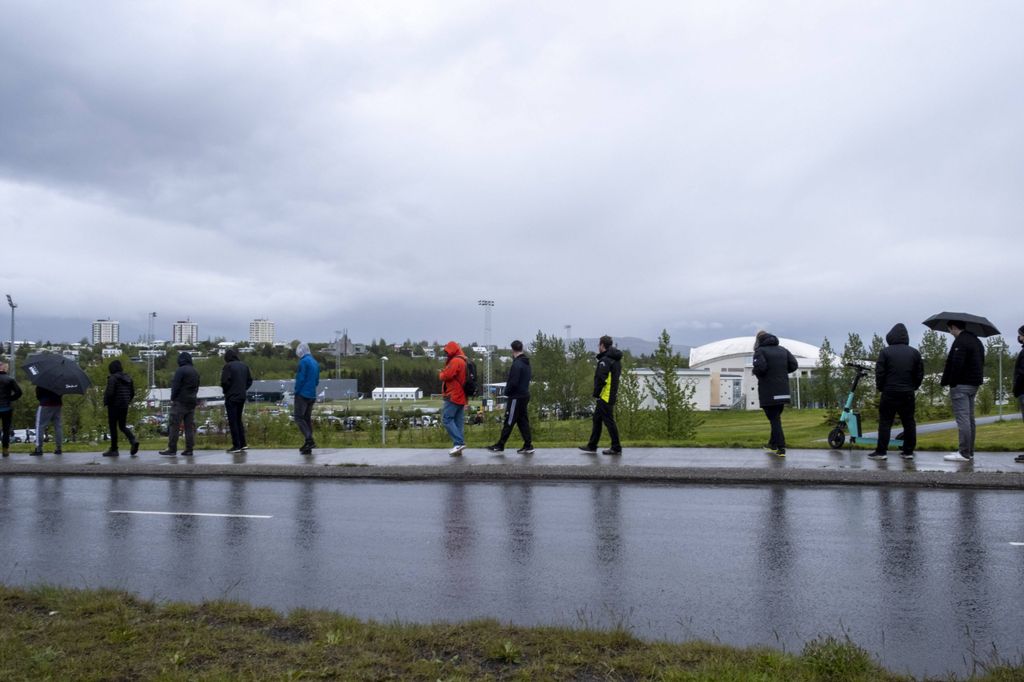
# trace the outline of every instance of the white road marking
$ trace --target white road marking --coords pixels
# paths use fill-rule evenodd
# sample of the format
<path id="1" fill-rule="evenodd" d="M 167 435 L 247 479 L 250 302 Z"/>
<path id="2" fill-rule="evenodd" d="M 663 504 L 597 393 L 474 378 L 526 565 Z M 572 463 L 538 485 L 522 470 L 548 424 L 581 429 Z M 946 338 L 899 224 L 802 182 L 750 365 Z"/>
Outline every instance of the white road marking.
<path id="1" fill-rule="evenodd" d="M 234 518 L 267 519 L 273 518 L 273 516 L 267 515 L 224 514 L 218 513 L 201 513 L 179 512 L 147 511 L 125 510 L 109 510 L 109 513 L 114 514 L 160 515 L 179 516 L 215 517 Z"/>
<path id="2" fill-rule="evenodd" d="M 1009 544 L 1012 546 L 1024 546 L 1024 542 L 1010 542 Z"/>

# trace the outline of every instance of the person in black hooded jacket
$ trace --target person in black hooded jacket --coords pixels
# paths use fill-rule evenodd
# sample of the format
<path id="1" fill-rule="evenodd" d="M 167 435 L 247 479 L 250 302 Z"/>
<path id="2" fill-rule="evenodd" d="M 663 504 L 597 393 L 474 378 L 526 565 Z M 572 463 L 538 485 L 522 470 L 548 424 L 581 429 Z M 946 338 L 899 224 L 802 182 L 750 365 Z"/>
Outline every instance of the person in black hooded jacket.
<path id="1" fill-rule="evenodd" d="M 593 396 L 595 400 L 592 433 L 586 446 L 580 446 L 581 451 L 595 455 L 603 426 L 607 427 L 611 441 L 610 448 L 601 451 L 607 455 L 622 455 L 622 448 L 614 416 L 614 410 L 621 371 L 622 352 L 613 346 L 613 338 L 605 334 L 600 338 L 597 357 L 598 363 L 595 371 Z"/>
<path id="2" fill-rule="evenodd" d="M 764 448 L 777 456 L 785 456 L 785 439 L 781 418 L 785 405 L 791 402 L 789 374 L 799 369 L 795 358 L 788 350 L 780 345 L 777 337 L 765 331 L 759 331 L 755 338 L 753 361 L 753 373 L 758 379 L 758 391 L 759 403 L 769 421 L 771 427 L 769 443 Z"/>
<path id="3" fill-rule="evenodd" d="M 17 381 L 7 374 L 9 366 L 5 363 L 0 363 L 0 429 L 2 429 L 2 456 L 9 457 L 9 448 L 12 431 L 13 403 L 22 397 L 22 391 Z"/>
<path id="4" fill-rule="evenodd" d="M 901 454 L 904 459 L 912 459 L 916 444 L 915 393 L 921 386 L 924 375 L 924 366 L 920 352 L 909 344 L 909 334 L 904 324 L 896 323 L 886 336 L 887 346 L 880 352 L 876 362 L 875 371 L 876 388 L 880 392 L 878 441 L 874 452 L 868 456 L 873 459 L 886 459 L 892 425 L 897 414 L 902 424 L 904 436 Z"/>
<path id="5" fill-rule="evenodd" d="M 185 451 L 181 452 L 183 456 L 193 456 L 195 427 L 194 414 L 197 403 L 197 396 L 200 383 L 200 375 L 194 367 L 190 353 L 184 351 L 179 353 L 177 361 L 178 367 L 172 379 L 170 399 L 172 404 L 168 418 L 168 448 L 158 454 L 165 456 L 176 456 L 177 446 L 180 424 L 184 424 Z"/>
<path id="6" fill-rule="evenodd" d="M 975 334 L 967 330 L 966 324 L 962 321 L 949 321 L 946 326 L 955 338 L 949 350 L 940 384 L 950 388 L 950 399 L 958 430 L 958 451 L 945 456 L 945 461 L 972 462 L 976 438 L 975 401 L 977 393 L 984 380 L 984 346 Z"/>
<path id="7" fill-rule="evenodd" d="M 1017 340 L 1022 345 L 1022 349 L 1018 354 L 1016 359 L 1013 379 L 1012 392 L 1017 399 L 1022 415 L 1024 419 L 1024 325 L 1018 328 L 1018 335 Z M 1024 453 L 1015 457 L 1015 462 L 1024 463 Z"/>
<path id="8" fill-rule="evenodd" d="M 227 452 L 236 454 L 248 449 L 242 416 L 248 388 L 252 385 L 253 380 L 249 368 L 239 358 L 237 351 L 232 348 L 225 352 L 225 363 L 221 375 L 221 385 L 224 392 L 225 405 L 233 447 Z"/>
<path id="9" fill-rule="evenodd" d="M 108 412 L 108 426 L 110 437 L 110 447 L 102 455 L 108 457 L 115 457 L 119 455 L 118 444 L 118 434 L 119 430 L 125 435 L 130 444 L 130 454 L 135 457 L 139 448 L 139 444 L 133 433 L 127 426 L 127 417 L 130 406 L 135 396 L 135 390 L 132 378 L 124 372 L 121 360 L 113 360 L 110 364 L 108 369 L 109 373 L 103 400 Z"/>

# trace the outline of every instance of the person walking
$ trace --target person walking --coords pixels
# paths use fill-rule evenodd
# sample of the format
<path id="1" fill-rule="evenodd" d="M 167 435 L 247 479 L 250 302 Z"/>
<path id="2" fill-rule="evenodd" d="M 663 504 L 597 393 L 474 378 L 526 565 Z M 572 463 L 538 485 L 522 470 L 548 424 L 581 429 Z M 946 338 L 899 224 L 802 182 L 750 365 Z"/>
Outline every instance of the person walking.
<path id="1" fill-rule="evenodd" d="M 924 366 L 920 351 L 909 344 L 909 332 L 903 323 L 896 323 L 886 336 L 887 347 L 882 349 L 876 361 L 875 372 L 876 389 L 880 392 L 878 438 L 875 450 L 867 457 L 877 460 L 885 460 L 895 417 L 899 416 L 903 429 L 901 456 L 908 460 L 913 458 L 916 445 L 915 393 L 921 386 L 924 376 Z"/>
<path id="2" fill-rule="evenodd" d="M 1024 325 L 1018 329 L 1018 335 L 1017 340 L 1023 346 L 1016 359 L 1012 388 L 1013 395 L 1017 398 L 1023 420 L 1024 418 Z M 1015 457 L 1015 462 L 1020 463 L 1024 463 L 1024 453 Z"/>
<path id="3" fill-rule="evenodd" d="M 298 451 L 304 455 L 311 455 L 313 450 L 317 446 L 313 438 L 312 421 L 312 410 L 316 400 L 320 369 L 318 363 L 312 355 L 307 343 L 300 343 L 295 350 L 299 360 L 294 387 L 294 420 L 304 438 L 304 442 Z"/>
<path id="4" fill-rule="evenodd" d="M 9 449 L 12 433 L 13 403 L 22 397 L 22 391 L 16 379 L 8 374 L 9 366 L 5 363 L 0 363 L 0 442 L 2 442 L 2 456 L 6 458 L 10 454 Z"/>
<path id="5" fill-rule="evenodd" d="M 47 389 L 37 386 L 36 395 L 38 402 L 36 417 L 36 449 L 30 454 L 34 456 L 42 456 L 43 452 L 44 432 L 48 425 L 53 424 L 55 445 L 54 455 L 62 455 L 63 432 L 62 425 L 62 396 Z"/>
<path id="6" fill-rule="evenodd" d="M 599 339 L 597 365 L 595 370 L 593 396 L 595 404 L 592 420 L 592 431 L 588 443 L 578 449 L 589 454 L 596 454 L 602 431 L 602 426 L 607 428 L 611 441 L 609 448 L 601 452 L 606 455 L 622 455 L 622 448 L 616 423 L 614 417 L 614 410 L 620 378 L 622 352 L 614 347 L 612 337 L 605 335 Z"/>
<path id="7" fill-rule="evenodd" d="M 232 443 L 232 447 L 226 451 L 232 454 L 239 454 L 248 449 L 242 416 L 246 400 L 247 392 L 253 381 L 249 368 L 239 358 L 237 351 L 232 348 L 225 352 L 225 363 L 221 375 L 221 385 L 224 394 L 225 406 Z"/>
<path id="8" fill-rule="evenodd" d="M 177 362 L 178 366 L 172 378 L 170 399 L 171 407 L 168 417 L 168 448 L 158 453 L 163 456 L 176 456 L 180 426 L 184 425 L 185 450 L 181 454 L 185 456 L 193 456 L 195 429 L 194 415 L 197 403 L 197 397 L 200 384 L 200 375 L 193 365 L 193 360 L 190 352 L 184 351 L 178 354 Z"/>
<path id="9" fill-rule="evenodd" d="M 958 451 L 944 456 L 945 461 L 973 462 L 976 434 L 975 411 L 975 398 L 984 378 L 984 347 L 976 335 L 966 329 L 966 323 L 959 321 L 950 321 L 947 326 L 954 339 L 947 357 L 940 385 L 949 387 L 953 413 L 958 427 Z"/>
<path id="10" fill-rule="evenodd" d="M 525 444 L 516 453 L 525 455 L 534 454 L 531 431 L 527 409 L 530 398 L 529 387 L 532 376 L 532 371 L 529 359 L 523 352 L 523 343 L 519 340 L 514 340 L 511 345 L 513 359 L 506 380 L 505 390 L 506 402 L 506 412 L 501 433 L 497 442 L 486 449 L 492 452 L 502 452 L 514 426 L 518 427 Z"/>
<path id="11" fill-rule="evenodd" d="M 136 456 L 139 448 L 139 443 L 127 425 L 127 417 L 130 406 L 135 396 L 135 389 L 133 379 L 123 371 L 122 363 L 115 359 L 109 364 L 107 384 L 104 392 L 103 403 L 107 409 L 110 446 L 102 455 L 106 457 L 114 457 L 119 456 L 118 440 L 118 429 L 124 434 L 130 443 L 130 456 Z"/>
<path id="12" fill-rule="evenodd" d="M 439 372 L 439 378 L 442 382 L 443 407 L 442 412 L 442 422 L 454 445 L 449 452 L 450 457 L 460 456 L 465 448 L 464 431 L 464 410 L 468 402 L 464 387 L 466 379 L 467 367 L 467 359 L 458 343 L 450 340 L 444 347 L 446 358 L 445 368 Z"/>
<path id="13" fill-rule="evenodd" d="M 753 373 L 758 379 L 758 393 L 759 403 L 770 424 L 770 438 L 764 450 L 781 457 L 786 455 L 786 443 L 781 418 L 785 406 L 791 402 L 789 374 L 799 369 L 797 361 L 790 351 L 779 344 L 778 337 L 761 329 L 755 337 L 753 361 Z"/>

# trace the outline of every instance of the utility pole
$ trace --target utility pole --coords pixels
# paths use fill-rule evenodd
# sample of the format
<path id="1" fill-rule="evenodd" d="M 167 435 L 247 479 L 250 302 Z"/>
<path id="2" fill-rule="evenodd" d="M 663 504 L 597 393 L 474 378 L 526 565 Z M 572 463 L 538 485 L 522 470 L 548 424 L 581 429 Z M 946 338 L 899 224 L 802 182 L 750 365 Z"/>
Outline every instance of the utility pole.
<path id="1" fill-rule="evenodd" d="M 342 330 L 335 330 L 336 338 L 335 340 L 336 344 L 336 378 L 340 380 L 341 378 L 341 374 L 342 336 Z"/>
<path id="2" fill-rule="evenodd" d="M 150 312 L 148 319 L 148 337 L 147 341 L 148 349 L 148 377 L 150 389 L 155 389 L 155 368 L 153 352 L 154 334 L 154 329 L 155 319 L 157 316 L 157 312 Z"/>
<path id="3" fill-rule="evenodd" d="M 11 327 L 10 336 L 9 359 L 9 376 L 16 378 L 16 371 L 15 330 L 15 310 L 18 306 L 14 303 L 10 294 L 6 294 L 6 298 L 11 310 Z"/>
<path id="4" fill-rule="evenodd" d="M 491 313 L 495 304 L 493 300 L 478 300 L 478 305 L 484 308 L 484 345 L 486 349 L 486 382 L 487 386 L 486 393 L 489 400 L 490 384 L 492 383 L 491 368 L 491 361 L 492 357 L 491 348 Z"/>

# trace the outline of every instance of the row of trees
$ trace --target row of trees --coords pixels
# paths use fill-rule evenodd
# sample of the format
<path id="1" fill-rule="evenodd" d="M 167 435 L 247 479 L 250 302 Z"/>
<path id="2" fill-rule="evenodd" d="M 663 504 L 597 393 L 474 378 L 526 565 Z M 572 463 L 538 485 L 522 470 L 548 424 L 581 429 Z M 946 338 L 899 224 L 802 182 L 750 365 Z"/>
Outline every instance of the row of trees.
<path id="1" fill-rule="evenodd" d="M 846 367 L 846 363 L 874 362 L 885 345 L 884 339 L 877 333 L 873 335 L 869 345 L 865 346 L 859 333 L 850 333 L 836 363 L 834 348 L 827 337 L 821 343 L 819 358 L 819 367 L 811 384 L 811 398 L 816 405 L 832 410 L 839 408 L 844 404 L 856 370 Z M 946 417 L 951 412 L 948 401 L 948 391 L 939 384 L 948 352 L 947 335 L 928 329 L 918 346 L 924 365 L 925 377 L 918 395 L 918 414 L 924 418 Z M 999 368 L 1002 361 L 1002 397 L 1006 398 L 1010 393 L 1014 360 L 1001 336 L 985 339 L 985 382 L 978 394 L 978 411 L 984 414 L 991 412 L 999 397 Z M 858 390 L 858 403 L 868 409 L 877 409 L 879 396 L 872 373 L 863 381 Z"/>

